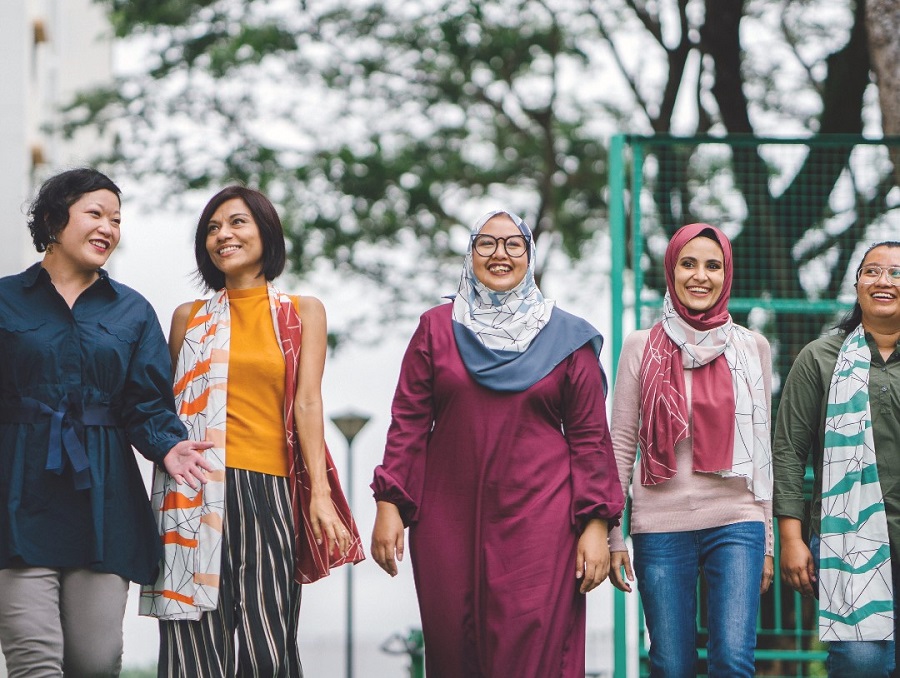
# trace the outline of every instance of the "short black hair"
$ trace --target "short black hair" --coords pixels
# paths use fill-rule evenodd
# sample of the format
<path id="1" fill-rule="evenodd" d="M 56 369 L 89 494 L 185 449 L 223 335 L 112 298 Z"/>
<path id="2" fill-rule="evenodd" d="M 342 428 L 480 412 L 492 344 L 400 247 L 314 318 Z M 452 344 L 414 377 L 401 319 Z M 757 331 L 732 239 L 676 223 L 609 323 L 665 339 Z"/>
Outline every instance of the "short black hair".
<path id="1" fill-rule="evenodd" d="M 110 178 L 95 169 L 83 167 L 64 171 L 45 181 L 40 188 L 37 196 L 29 208 L 27 221 L 34 245 L 38 252 L 43 252 L 54 242 L 69 221 L 69 208 L 85 194 L 104 189 L 113 192 L 121 202 L 121 190 Z"/>
<path id="2" fill-rule="evenodd" d="M 197 274 L 208 290 L 218 290 L 225 287 L 225 275 L 213 263 L 206 248 L 209 223 L 216 210 L 225 202 L 232 199 L 241 199 L 248 207 L 259 229 L 263 250 L 260 273 L 264 275 L 267 281 L 271 281 L 283 272 L 286 261 L 286 250 L 283 227 L 277 212 L 269 199 L 261 191 L 234 184 L 225 188 L 211 198 L 203 210 L 198 221 L 195 237 L 195 256 L 197 264 Z"/>
<path id="3" fill-rule="evenodd" d="M 854 305 L 843 317 L 835 328 L 847 335 L 860 325 L 862 318 L 862 311 L 858 299 Z M 866 250 L 855 273 L 858 275 L 863 263 L 870 252 L 879 247 L 885 246 L 891 248 L 900 248 L 900 241 L 882 241 L 869 246 Z"/>

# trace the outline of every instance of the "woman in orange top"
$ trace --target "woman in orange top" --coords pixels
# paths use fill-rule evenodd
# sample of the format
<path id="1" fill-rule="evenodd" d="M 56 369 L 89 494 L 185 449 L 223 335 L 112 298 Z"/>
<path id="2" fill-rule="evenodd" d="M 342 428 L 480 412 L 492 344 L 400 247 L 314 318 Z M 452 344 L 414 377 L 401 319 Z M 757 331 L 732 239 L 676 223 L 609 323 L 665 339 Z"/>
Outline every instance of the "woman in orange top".
<path id="1" fill-rule="evenodd" d="M 326 576 L 330 567 L 363 559 L 360 541 L 325 446 L 321 386 L 326 350 L 326 318 L 322 302 L 312 297 L 288 297 L 270 283 L 283 270 L 286 257 L 282 226 L 272 203 L 259 191 L 232 185 L 213 197 L 200 216 L 194 242 L 199 276 L 207 288 L 217 292 L 208 300 L 183 304 L 174 313 L 169 341 L 175 368 L 176 406 L 192 437 L 215 443 L 206 455 L 216 469 L 201 493 L 186 492 L 157 474 L 153 498 L 166 555 L 160 580 L 144 589 L 141 612 L 161 619 L 159 676 L 228 677 L 237 675 L 302 676 L 297 642 L 301 584 Z"/>

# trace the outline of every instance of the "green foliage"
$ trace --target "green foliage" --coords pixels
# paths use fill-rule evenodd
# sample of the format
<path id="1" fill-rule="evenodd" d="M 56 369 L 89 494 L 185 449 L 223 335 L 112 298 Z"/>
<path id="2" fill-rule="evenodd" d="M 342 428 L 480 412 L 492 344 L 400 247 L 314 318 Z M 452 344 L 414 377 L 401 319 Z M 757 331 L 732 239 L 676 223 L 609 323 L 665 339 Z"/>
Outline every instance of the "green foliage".
<path id="1" fill-rule="evenodd" d="M 196 0 L 192 1 L 178 0 L 102 0 L 103 4 L 109 7 L 110 20 L 118 36 L 123 37 L 134 31 L 139 27 L 152 25 L 163 26 L 176 26 L 184 24 L 192 18 L 198 9 L 214 4 L 216 0 Z"/>
<path id="2" fill-rule="evenodd" d="M 278 203 L 290 235 L 292 269 L 300 274 L 327 260 L 341 274 L 367 277 L 386 291 L 384 301 L 403 299 L 418 309 L 455 279 L 466 226 L 486 209 L 501 206 L 523 214 L 543 247 L 552 240 L 574 261 L 606 226 L 607 137 L 615 131 L 671 131 L 678 97 L 694 99 L 698 112 L 695 132 L 750 132 L 751 118 L 776 129 L 789 119 L 795 133 L 812 132 L 830 113 L 824 103 L 830 55 L 846 47 L 853 23 L 849 0 L 827 13 L 787 11 L 774 16 L 770 3 L 738 0 L 645 3 L 632 0 L 324 0 L 316 3 L 252 0 L 135 1 L 97 0 L 108 6 L 118 35 L 126 37 L 135 61 L 110 90 L 82 94 L 68 109 L 70 131 L 82 125 L 114 125 L 119 140 L 108 162 L 111 171 L 159 179 L 172 197 L 238 180 L 262 188 Z M 769 42 L 742 49 L 723 22 L 743 14 L 747 35 L 770 35 Z M 671 198 L 681 161 L 674 159 L 673 171 L 659 186 L 658 200 Z M 424 268 L 439 272 L 410 291 L 408 281 Z M 720 82 L 737 82 L 736 96 L 722 96 Z M 688 68 L 690 54 L 700 55 L 699 71 Z M 802 66 L 789 69 L 790 56 L 803 54 Z M 664 220 L 678 217 L 662 209 Z"/>

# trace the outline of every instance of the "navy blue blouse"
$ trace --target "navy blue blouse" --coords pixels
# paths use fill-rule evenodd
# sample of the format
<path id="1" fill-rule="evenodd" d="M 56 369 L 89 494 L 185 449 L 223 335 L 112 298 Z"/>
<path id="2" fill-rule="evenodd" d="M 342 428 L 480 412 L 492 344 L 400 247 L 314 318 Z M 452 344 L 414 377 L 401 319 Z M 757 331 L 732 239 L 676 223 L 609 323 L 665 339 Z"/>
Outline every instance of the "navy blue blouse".
<path id="1" fill-rule="evenodd" d="M 106 272 L 79 296 L 71 310 L 53 285 L 47 271 L 37 263 L 24 272 L 0 279 L 0 569 L 18 564 L 48 567 L 78 567 L 117 574 L 140 584 L 153 582 L 162 553 L 160 540 L 132 445 L 150 460 L 158 464 L 173 446 L 188 436 L 176 413 L 171 385 L 171 363 L 159 321 L 150 304 L 135 291 L 110 279 Z"/>

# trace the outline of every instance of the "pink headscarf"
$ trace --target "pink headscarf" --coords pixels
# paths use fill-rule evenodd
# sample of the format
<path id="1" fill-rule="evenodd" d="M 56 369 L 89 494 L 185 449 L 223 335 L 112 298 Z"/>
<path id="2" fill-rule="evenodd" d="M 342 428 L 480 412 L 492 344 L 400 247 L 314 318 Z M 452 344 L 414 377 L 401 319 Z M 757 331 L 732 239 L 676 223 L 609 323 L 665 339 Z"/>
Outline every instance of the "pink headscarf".
<path id="1" fill-rule="evenodd" d="M 665 274 L 667 287 L 674 308 L 687 323 L 698 330 L 708 330 L 722 325 L 729 320 L 728 302 L 730 297 L 733 275 L 732 250 L 730 241 L 724 233 L 714 226 L 702 223 L 696 223 L 681 227 L 671 238 L 664 257 Z M 705 237 L 711 234 L 723 252 L 724 280 L 721 295 L 714 305 L 706 311 L 698 313 L 687 308 L 675 293 L 675 277 L 674 272 L 681 252 L 690 240 L 699 237 Z"/>
<path id="2" fill-rule="evenodd" d="M 688 408 L 685 398 L 684 369 L 680 347 L 668 335 L 660 321 L 651 330 L 650 339 L 642 357 L 641 372 L 642 389 L 640 439 L 642 454 L 642 484 L 651 485 L 670 479 L 676 474 L 675 445 L 690 435 L 692 439 L 693 469 L 700 472 L 714 472 L 730 469 L 732 465 L 735 428 L 735 407 L 732 376 L 724 355 L 720 355 L 710 362 L 692 369 L 691 426 L 688 430 Z M 696 330 L 707 331 L 723 325 L 731 320 L 728 307 L 733 276 L 731 241 L 718 229 L 708 224 L 698 223 L 684 226 L 675 233 L 668 244 L 664 260 L 667 289 L 673 308 L 683 321 Z M 681 302 L 676 293 L 674 273 L 681 251 L 688 242 L 702 234 L 711 236 L 723 250 L 724 281 L 720 297 L 710 309 L 702 312 L 692 311 Z"/>

